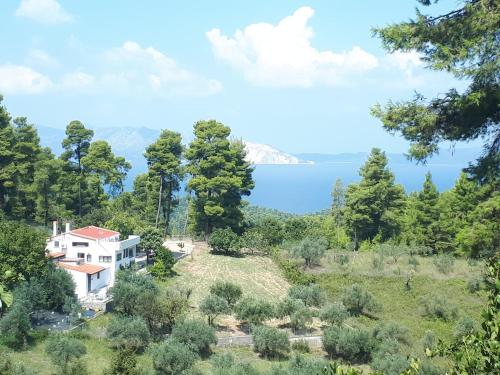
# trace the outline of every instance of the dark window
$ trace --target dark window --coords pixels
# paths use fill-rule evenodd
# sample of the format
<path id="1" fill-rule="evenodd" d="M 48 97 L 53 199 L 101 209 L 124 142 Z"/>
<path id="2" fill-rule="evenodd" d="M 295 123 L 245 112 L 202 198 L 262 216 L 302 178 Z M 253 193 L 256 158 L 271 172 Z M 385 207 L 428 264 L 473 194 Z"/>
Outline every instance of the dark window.
<path id="1" fill-rule="evenodd" d="M 98 272 L 97 275 L 97 279 L 100 279 L 100 272 Z"/>
<path id="2" fill-rule="evenodd" d="M 77 253 L 77 258 L 79 258 L 84 259 L 85 257 L 85 253 Z"/>
<path id="3" fill-rule="evenodd" d="M 75 247 L 88 247 L 89 245 L 89 243 L 87 242 L 72 242 L 72 246 Z"/>
<path id="4" fill-rule="evenodd" d="M 117 255 L 117 261 L 121 261 L 122 257 L 122 254 L 120 253 L 118 254 Z"/>
<path id="5" fill-rule="evenodd" d="M 59 241 L 54 241 L 54 247 L 58 248 L 59 246 Z"/>
<path id="6" fill-rule="evenodd" d="M 130 258 L 134 257 L 134 250 L 135 249 L 131 248 L 129 250 L 129 256 Z"/>
<path id="7" fill-rule="evenodd" d="M 91 262 L 92 261 L 92 257 L 91 254 L 87 254 L 86 259 L 87 262 Z"/>
<path id="8" fill-rule="evenodd" d="M 112 257 L 110 256 L 99 256 L 99 262 L 110 263 L 112 261 Z"/>

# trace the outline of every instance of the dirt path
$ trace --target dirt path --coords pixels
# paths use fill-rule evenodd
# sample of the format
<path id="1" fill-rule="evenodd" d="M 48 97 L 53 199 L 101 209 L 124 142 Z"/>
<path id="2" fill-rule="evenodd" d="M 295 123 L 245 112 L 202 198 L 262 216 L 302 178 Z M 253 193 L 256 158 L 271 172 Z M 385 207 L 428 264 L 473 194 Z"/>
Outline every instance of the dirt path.
<path id="1" fill-rule="evenodd" d="M 243 346 L 252 347 L 253 343 L 251 335 L 240 335 L 242 336 L 220 337 L 219 336 L 217 346 L 220 347 Z M 292 342 L 302 340 L 306 341 L 310 346 L 315 347 L 322 347 L 322 336 L 303 336 L 299 335 L 297 336 L 291 336 L 288 341 Z"/>

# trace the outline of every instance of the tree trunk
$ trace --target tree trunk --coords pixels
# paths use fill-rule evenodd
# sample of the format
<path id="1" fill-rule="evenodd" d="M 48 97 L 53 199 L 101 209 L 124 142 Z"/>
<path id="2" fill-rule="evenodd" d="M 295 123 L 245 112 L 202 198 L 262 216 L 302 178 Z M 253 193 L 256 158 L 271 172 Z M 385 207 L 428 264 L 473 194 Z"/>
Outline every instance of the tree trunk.
<path id="1" fill-rule="evenodd" d="M 161 174 L 160 175 L 160 185 L 159 190 L 158 205 L 156 218 L 155 227 L 158 228 L 158 225 L 160 212 L 162 197 L 163 178 Z"/>
<path id="2" fill-rule="evenodd" d="M 165 227 L 165 231 L 164 235 L 167 236 L 168 232 L 169 224 L 171 215 L 172 203 L 172 181 L 169 181 L 168 185 L 167 200 L 166 219 L 165 217 L 166 222 Z"/>

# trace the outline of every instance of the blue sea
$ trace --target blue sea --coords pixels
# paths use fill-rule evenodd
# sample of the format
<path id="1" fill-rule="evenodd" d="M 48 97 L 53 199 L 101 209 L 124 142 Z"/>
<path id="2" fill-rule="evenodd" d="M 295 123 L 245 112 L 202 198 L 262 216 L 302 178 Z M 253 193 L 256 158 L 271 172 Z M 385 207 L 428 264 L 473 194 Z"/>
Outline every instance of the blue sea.
<path id="1" fill-rule="evenodd" d="M 326 162 L 311 164 L 287 165 L 257 165 L 254 172 L 255 187 L 250 197 L 247 198 L 251 204 L 297 214 L 316 212 L 329 207 L 331 203 L 331 193 L 333 185 L 338 177 L 346 185 L 360 180 L 358 172 L 363 162 Z M 396 182 L 402 184 L 407 192 L 417 191 L 421 189 L 427 171 L 431 171 L 433 180 L 440 191 L 448 190 L 453 186 L 461 171 L 466 165 L 456 163 L 448 164 L 439 164 L 417 165 L 410 162 L 388 163 L 395 176 Z"/>

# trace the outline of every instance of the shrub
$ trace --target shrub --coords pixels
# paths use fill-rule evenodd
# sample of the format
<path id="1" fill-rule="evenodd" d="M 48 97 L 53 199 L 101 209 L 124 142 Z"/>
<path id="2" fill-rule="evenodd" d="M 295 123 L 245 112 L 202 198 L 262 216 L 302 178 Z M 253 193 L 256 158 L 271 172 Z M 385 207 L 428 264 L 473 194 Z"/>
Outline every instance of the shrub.
<path id="1" fill-rule="evenodd" d="M 110 368 L 104 371 L 104 375 L 140 375 L 139 371 L 136 366 L 137 366 L 137 359 L 134 351 L 127 349 L 120 349 L 114 353 L 111 360 L 111 364 Z"/>
<path id="2" fill-rule="evenodd" d="M 323 347 L 330 357 L 339 357 L 352 362 L 360 362 L 365 363 L 370 359 L 373 348 L 373 342 L 369 333 L 363 330 L 352 329 L 343 327 L 332 326 L 325 329 L 323 339 Z"/>
<path id="3" fill-rule="evenodd" d="M 376 312 L 381 309 L 380 305 L 376 302 L 373 295 L 358 284 L 355 284 L 345 290 L 343 296 L 342 301 L 344 305 L 352 315 L 358 315 L 370 312 Z"/>
<path id="4" fill-rule="evenodd" d="M 252 336 L 255 351 L 267 358 L 270 357 L 278 357 L 290 351 L 290 345 L 287 333 L 276 328 L 264 326 L 257 326 L 253 331 Z"/>
<path id="5" fill-rule="evenodd" d="M 236 318 L 241 321 L 245 321 L 249 323 L 254 325 L 258 325 L 262 324 L 266 320 L 272 318 L 274 314 L 274 309 L 272 305 L 268 302 L 263 300 L 258 300 L 254 298 L 250 297 L 246 297 L 241 300 L 235 307 Z"/>
<path id="6" fill-rule="evenodd" d="M 455 261 L 453 257 L 449 255 L 445 254 L 444 255 L 440 255 L 435 257 L 434 260 L 434 264 L 436 267 L 438 271 L 444 274 L 448 274 L 453 271 L 454 263 Z"/>
<path id="7" fill-rule="evenodd" d="M 308 353 L 310 352 L 310 348 L 309 343 L 305 340 L 303 339 L 299 339 L 301 340 L 296 340 L 292 342 L 291 347 L 292 350 L 301 353 Z"/>
<path id="8" fill-rule="evenodd" d="M 476 293 L 480 291 L 482 287 L 482 278 L 480 277 L 474 277 L 470 279 L 469 279 L 467 283 L 467 287 L 470 293 Z"/>
<path id="9" fill-rule="evenodd" d="M 385 375 L 400 375 L 408 368 L 409 364 L 407 357 L 400 353 L 390 354 L 385 353 L 380 355 L 375 355 L 371 365 L 376 370 Z"/>
<path id="10" fill-rule="evenodd" d="M 9 339 L 9 345 L 19 348 L 27 346 L 28 334 L 31 328 L 31 323 L 29 313 L 29 303 L 21 300 L 16 300 L 0 321 L 0 333 Z"/>
<path id="11" fill-rule="evenodd" d="M 313 317 L 313 315 L 309 308 L 304 307 L 294 312 L 290 317 L 290 326 L 295 330 L 301 330 L 306 329 L 308 325 L 312 323 Z"/>
<path id="12" fill-rule="evenodd" d="M 421 362 L 419 375 L 441 375 L 445 373 L 445 370 L 435 365 L 431 362 L 428 360 L 426 360 Z"/>
<path id="13" fill-rule="evenodd" d="M 433 295 L 433 296 L 422 299 L 423 315 L 429 318 L 442 319 L 440 320 L 449 321 L 456 318 L 458 314 L 458 310 L 457 307 L 450 304 L 445 296 L 437 295 Z"/>
<path id="14" fill-rule="evenodd" d="M 216 355 L 212 358 L 212 370 L 209 375 L 259 375 L 259 372 L 252 367 L 249 363 L 242 363 L 236 362 L 232 354 L 230 353 L 226 353 L 222 354 Z"/>
<path id="15" fill-rule="evenodd" d="M 302 301 L 306 306 L 313 307 L 319 307 L 324 304 L 326 297 L 324 292 L 319 286 L 315 284 L 309 285 L 296 285 L 291 287 L 288 291 L 288 296 L 293 299 L 297 299 Z"/>
<path id="16" fill-rule="evenodd" d="M 45 351 L 53 363 L 59 367 L 63 373 L 67 373 L 70 362 L 86 354 L 86 346 L 78 340 L 67 336 L 63 334 L 56 334 L 49 337 L 45 346 Z"/>
<path id="17" fill-rule="evenodd" d="M 301 355 L 296 355 L 290 360 L 286 366 L 282 365 L 274 365 L 271 370 L 270 375 L 310 375 L 327 374 L 327 372 L 324 372 L 328 364 L 325 360 L 321 359 L 312 358 Z M 337 374 L 337 372 L 331 372 L 331 374 Z"/>
<path id="18" fill-rule="evenodd" d="M 226 314 L 230 313 L 230 308 L 226 300 L 216 295 L 210 294 L 204 298 L 199 307 L 201 313 L 207 316 L 208 324 L 213 326 L 214 321 L 219 315 Z"/>
<path id="19" fill-rule="evenodd" d="M 372 267 L 374 270 L 381 271 L 384 269 L 385 263 L 385 259 L 384 255 L 380 253 L 377 253 L 372 256 Z"/>
<path id="20" fill-rule="evenodd" d="M 137 351 L 141 351 L 146 348 L 150 340 L 150 333 L 146 322 L 140 317 L 126 317 L 114 316 L 110 321 L 107 328 L 107 336 L 110 341 L 113 348 L 126 349 L 136 352 Z"/>
<path id="21" fill-rule="evenodd" d="M 171 340 L 167 340 L 153 347 L 150 352 L 154 368 L 157 375 L 174 375 L 181 374 L 193 366 L 198 357 L 187 345 Z"/>
<path id="22" fill-rule="evenodd" d="M 186 320 L 176 324 L 173 328 L 171 338 L 188 346 L 195 352 L 202 354 L 210 353 L 210 345 L 218 342 L 213 328 L 202 321 L 198 320 Z"/>
<path id="23" fill-rule="evenodd" d="M 291 284 L 300 285 L 308 285 L 315 282 L 316 278 L 314 275 L 303 272 L 298 264 L 292 260 L 288 259 L 283 259 L 278 256 L 275 256 L 275 260 L 282 271 L 284 276 Z"/>
<path id="24" fill-rule="evenodd" d="M 323 256 L 328 246 L 327 240 L 321 237 L 307 237 L 302 240 L 296 245 L 292 247 L 291 251 L 291 255 L 296 258 L 300 258 L 304 259 L 305 265 L 306 267 L 310 267 L 314 264 L 318 263 Z"/>
<path id="25" fill-rule="evenodd" d="M 302 301 L 297 299 L 293 299 L 287 296 L 284 300 L 280 301 L 276 307 L 275 312 L 275 317 L 279 319 L 284 319 L 282 318 L 288 317 L 292 315 L 296 312 L 301 309 L 305 306 Z"/>
<path id="26" fill-rule="evenodd" d="M 38 373 L 33 370 L 24 366 L 22 363 L 14 362 L 11 359 L 11 358 L 4 353 L 0 353 L 0 374 L 5 375 L 35 375 Z"/>
<path id="27" fill-rule="evenodd" d="M 408 264 L 415 270 L 417 270 L 417 269 L 420 264 L 420 263 L 416 257 L 412 256 L 410 256 L 408 260 Z"/>
<path id="28" fill-rule="evenodd" d="M 395 322 L 390 321 L 386 323 L 381 323 L 376 326 L 373 331 L 373 337 L 377 340 L 381 342 L 389 340 L 393 340 L 397 342 L 409 345 L 410 343 L 409 330 L 405 327 Z"/>
<path id="29" fill-rule="evenodd" d="M 350 257 L 349 259 L 349 255 L 345 254 L 336 254 L 334 257 L 334 261 L 341 266 L 343 266 L 349 263 Z"/>
<path id="30" fill-rule="evenodd" d="M 134 270 L 122 270 L 117 273 L 115 285 L 111 289 L 111 293 L 113 297 L 114 310 L 127 315 L 134 315 L 137 311 L 143 307 L 141 300 L 145 292 L 151 292 L 156 295 L 159 292 L 151 276 L 133 271 Z"/>
<path id="31" fill-rule="evenodd" d="M 455 341 L 462 341 L 466 336 L 474 334 L 478 332 L 479 326 L 477 322 L 471 318 L 467 316 L 465 316 L 458 321 L 454 328 L 453 337 Z"/>
<path id="32" fill-rule="evenodd" d="M 224 229 L 216 228 L 211 234 L 208 241 L 208 245 L 211 247 L 213 252 L 218 253 L 222 253 L 228 255 L 238 255 L 241 248 L 241 244 L 238 235 L 229 228 L 222 228 Z"/>
<path id="33" fill-rule="evenodd" d="M 231 307 L 234 306 L 237 301 L 241 298 L 242 294 L 242 290 L 240 286 L 234 283 L 227 281 L 218 281 L 210 286 L 210 293 L 214 295 L 218 296 L 226 300 L 227 304 Z"/>
<path id="34" fill-rule="evenodd" d="M 434 350 L 436 346 L 437 342 L 434 332 L 430 330 L 427 330 L 421 340 L 422 348 L 425 353 L 426 349 Z"/>
<path id="35" fill-rule="evenodd" d="M 349 313 L 346 307 L 341 303 L 333 303 L 335 304 L 330 304 L 323 308 L 320 313 L 320 319 L 325 322 L 331 325 L 340 325 L 349 317 Z"/>

